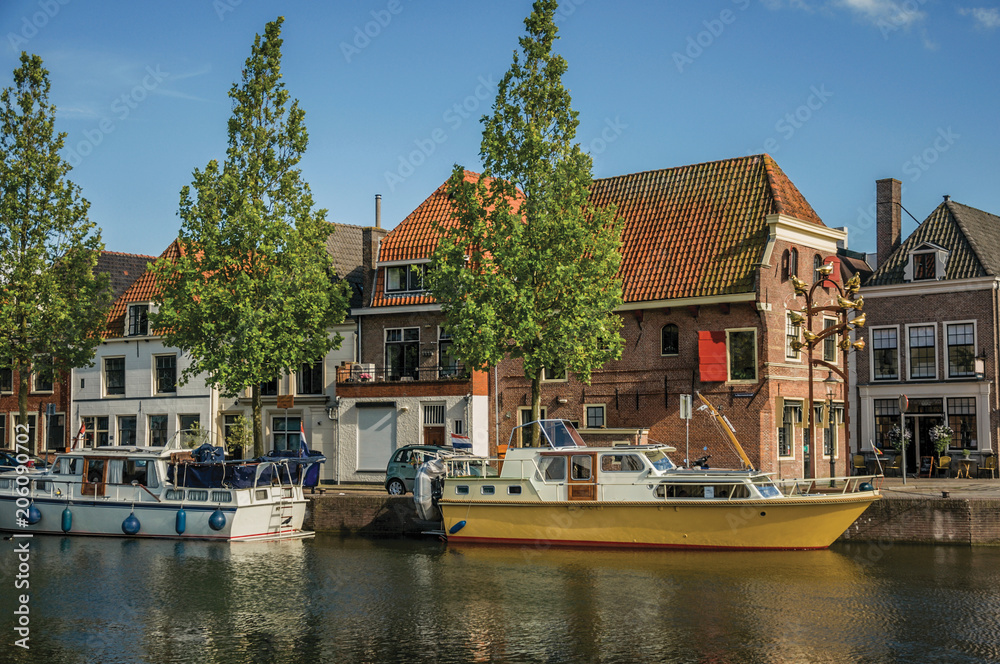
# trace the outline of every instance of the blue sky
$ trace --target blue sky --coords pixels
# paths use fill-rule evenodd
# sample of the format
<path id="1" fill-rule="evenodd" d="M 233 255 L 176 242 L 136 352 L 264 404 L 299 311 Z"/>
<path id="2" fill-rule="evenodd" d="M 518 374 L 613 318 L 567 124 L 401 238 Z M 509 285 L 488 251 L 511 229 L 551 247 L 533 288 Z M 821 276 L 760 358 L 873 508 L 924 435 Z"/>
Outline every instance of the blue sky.
<path id="1" fill-rule="evenodd" d="M 266 0 L 143 2 L 80 0 L 4 0 L 0 5 L 0 87 L 10 86 L 21 49 L 41 55 L 49 71 L 59 130 L 68 133 L 66 153 L 108 250 L 157 255 L 177 236 L 179 191 L 211 158 L 224 158 L 230 86 L 238 80 L 255 34 L 278 15 L 284 15 L 283 75 L 288 90 L 305 108 L 311 143 L 301 165 L 318 207 L 327 208 L 329 221 L 366 225 L 373 223 L 374 194 L 383 194 L 383 225 L 392 228 L 447 178 L 454 163 L 479 169 L 480 116 L 491 109 L 495 84 L 509 66 L 531 4 L 529 0 L 499 2 L 387 0 L 282 3 Z M 593 154 L 595 178 L 769 152 L 829 226 L 848 226 L 851 248 L 874 252 L 874 181 L 889 176 L 903 181 L 903 206 L 922 221 L 947 193 L 959 202 L 1000 215 L 1000 3 L 996 0 L 763 0 L 658 1 L 564 0 L 557 49 L 570 63 L 565 81 L 581 119 L 577 140 Z M 904 234 L 916 225 L 904 214 Z"/>

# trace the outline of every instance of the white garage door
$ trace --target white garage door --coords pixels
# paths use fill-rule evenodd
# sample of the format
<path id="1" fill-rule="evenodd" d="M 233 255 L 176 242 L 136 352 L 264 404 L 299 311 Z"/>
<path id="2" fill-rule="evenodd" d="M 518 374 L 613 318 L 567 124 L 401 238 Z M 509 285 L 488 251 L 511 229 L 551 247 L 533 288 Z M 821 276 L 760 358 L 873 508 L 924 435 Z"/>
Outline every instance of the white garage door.
<path id="1" fill-rule="evenodd" d="M 358 471 L 366 471 L 385 472 L 389 458 L 396 447 L 396 413 L 395 408 L 388 407 L 358 408 Z"/>

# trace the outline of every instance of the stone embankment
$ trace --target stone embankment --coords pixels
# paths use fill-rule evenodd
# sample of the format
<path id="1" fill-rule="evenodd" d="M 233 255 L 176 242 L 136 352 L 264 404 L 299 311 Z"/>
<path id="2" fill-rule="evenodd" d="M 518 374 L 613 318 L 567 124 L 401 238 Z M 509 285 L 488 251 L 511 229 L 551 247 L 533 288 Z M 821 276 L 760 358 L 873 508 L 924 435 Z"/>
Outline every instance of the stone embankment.
<path id="1" fill-rule="evenodd" d="M 867 541 L 971 545 L 1000 545 L 1000 480 L 909 478 L 904 486 L 900 478 L 884 479 L 882 499 L 874 503 L 841 537 L 840 541 Z M 381 486 L 363 485 L 323 486 L 323 493 L 306 494 L 310 501 L 305 527 L 314 531 L 385 536 L 413 535 L 439 528 L 440 524 L 418 520 L 411 495 L 390 497 Z"/>

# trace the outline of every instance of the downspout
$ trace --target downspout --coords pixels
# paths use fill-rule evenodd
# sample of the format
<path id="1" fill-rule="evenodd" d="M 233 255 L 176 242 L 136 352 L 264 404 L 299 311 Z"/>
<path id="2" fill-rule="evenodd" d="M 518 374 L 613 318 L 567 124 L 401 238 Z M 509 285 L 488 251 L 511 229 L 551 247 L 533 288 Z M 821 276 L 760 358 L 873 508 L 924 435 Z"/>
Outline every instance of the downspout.
<path id="1" fill-rule="evenodd" d="M 993 285 L 993 291 L 994 295 L 992 299 L 993 317 L 992 324 L 994 336 L 994 344 L 993 348 L 994 360 L 993 384 L 990 386 L 993 392 L 994 402 L 993 412 L 1000 410 L 1000 391 L 996 390 L 996 385 L 1000 368 L 1000 357 L 998 357 L 998 351 L 1000 351 L 1000 311 L 998 311 L 1000 294 L 1000 279 L 995 279 Z M 992 441 L 994 454 L 998 451 L 997 448 L 1000 447 L 1000 426 L 994 428 L 994 436 Z M 990 412 L 990 419 L 993 420 L 993 414 Z"/>
<path id="2" fill-rule="evenodd" d="M 495 418 L 495 444 L 497 449 L 499 449 L 500 442 L 499 441 L 499 423 L 500 419 L 499 402 L 498 371 L 499 365 L 495 365 L 493 369 L 494 379 L 494 396 Z"/>

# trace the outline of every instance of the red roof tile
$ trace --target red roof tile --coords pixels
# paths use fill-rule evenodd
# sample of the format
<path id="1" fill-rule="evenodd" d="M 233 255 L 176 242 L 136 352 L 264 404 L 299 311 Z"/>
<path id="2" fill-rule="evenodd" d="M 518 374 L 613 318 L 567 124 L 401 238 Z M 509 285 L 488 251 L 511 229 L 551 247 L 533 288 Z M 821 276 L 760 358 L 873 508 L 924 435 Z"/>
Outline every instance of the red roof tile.
<path id="1" fill-rule="evenodd" d="M 756 265 L 761 261 L 768 237 L 767 215 L 778 213 L 823 226 L 821 219 L 770 156 L 765 154 L 594 180 L 591 189 L 591 201 L 598 206 L 613 204 L 625 219 L 620 273 L 625 303 L 753 292 Z M 379 262 L 427 259 L 433 252 L 437 243 L 436 223 L 450 218 L 450 204 L 443 184 L 382 240 Z M 380 270 L 371 306 L 392 306 L 432 303 L 433 299 L 427 295 L 386 296 L 381 281 L 385 270 Z M 466 179 L 473 182 L 478 174 L 466 171 Z"/>
<path id="2" fill-rule="evenodd" d="M 120 338 L 124 336 L 125 328 L 125 319 L 129 304 L 156 301 L 160 293 L 159 285 L 152 271 L 147 270 L 114 302 L 108 316 L 106 329 L 104 334 L 105 338 Z M 180 256 L 179 244 L 176 240 L 159 256 L 162 258 L 175 259 Z"/>

